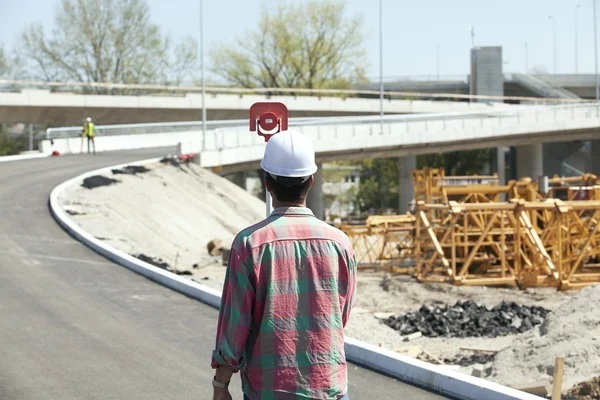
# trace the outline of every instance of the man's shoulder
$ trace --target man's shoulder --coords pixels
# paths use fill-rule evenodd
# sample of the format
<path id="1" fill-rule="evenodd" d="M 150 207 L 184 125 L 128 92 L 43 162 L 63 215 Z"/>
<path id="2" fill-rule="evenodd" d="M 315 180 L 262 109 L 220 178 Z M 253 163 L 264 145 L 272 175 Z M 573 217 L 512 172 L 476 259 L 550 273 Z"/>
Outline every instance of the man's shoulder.
<path id="1" fill-rule="evenodd" d="M 241 230 L 235 237 L 233 241 L 232 248 L 239 250 L 247 246 L 249 242 L 254 242 L 257 236 L 263 236 L 262 233 L 268 231 L 270 223 L 268 218 L 257 223 L 247 227 Z"/>
<path id="2" fill-rule="evenodd" d="M 337 228 L 323 221 L 316 219 L 316 224 L 322 228 L 325 234 L 325 237 L 342 245 L 346 248 L 352 248 L 351 243 L 348 237 L 344 232 Z"/>

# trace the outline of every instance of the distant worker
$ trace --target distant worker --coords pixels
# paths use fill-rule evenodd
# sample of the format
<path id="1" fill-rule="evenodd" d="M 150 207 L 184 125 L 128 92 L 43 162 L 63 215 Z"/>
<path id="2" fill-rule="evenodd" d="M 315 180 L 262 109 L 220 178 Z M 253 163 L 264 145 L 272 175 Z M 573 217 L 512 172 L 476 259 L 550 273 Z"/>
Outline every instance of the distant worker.
<path id="1" fill-rule="evenodd" d="M 88 117 L 84 123 L 84 126 L 82 134 L 82 138 L 81 147 L 83 147 L 83 143 L 84 137 L 85 135 L 87 138 L 87 152 L 89 155 L 90 151 L 90 142 L 92 143 L 93 149 L 93 153 L 96 154 L 95 147 L 95 143 L 94 139 L 95 135 L 95 126 L 90 117 Z M 82 149 L 79 151 L 82 152 Z"/>
<path id="2" fill-rule="evenodd" d="M 244 400 L 281 399 L 348 399 L 347 366 L 344 348 L 344 329 L 349 318 L 356 286 L 356 259 L 348 237 L 344 233 L 316 218 L 306 206 L 307 193 L 313 184 L 317 168 L 313 146 L 309 138 L 298 132 L 283 131 L 273 136 L 267 144 L 261 166 L 265 173 L 266 190 L 272 195 L 274 210 L 267 219 L 240 232 L 233 241 L 223 291 L 212 363 L 215 369 L 213 400 L 232 400 L 228 387 L 232 374 L 240 370 Z"/>

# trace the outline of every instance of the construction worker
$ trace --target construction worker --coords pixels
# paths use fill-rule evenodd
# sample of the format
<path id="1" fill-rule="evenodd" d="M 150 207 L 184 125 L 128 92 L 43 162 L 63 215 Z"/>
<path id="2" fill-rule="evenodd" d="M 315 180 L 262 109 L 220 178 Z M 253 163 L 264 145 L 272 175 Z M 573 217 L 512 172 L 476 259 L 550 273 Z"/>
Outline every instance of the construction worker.
<path id="1" fill-rule="evenodd" d="M 93 153 L 96 154 L 95 147 L 95 143 L 94 139 L 95 135 L 95 126 L 90 117 L 88 117 L 85 122 L 84 124 L 84 128 L 82 134 L 82 147 L 83 145 L 83 140 L 84 134 L 87 138 L 87 152 L 89 155 L 90 151 L 90 142 L 92 143 L 93 149 Z M 81 151 L 82 153 L 82 148 Z"/>
<path id="2" fill-rule="evenodd" d="M 274 212 L 262 222 L 241 231 L 233 241 L 223 290 L 212 367 L 217 370 L 213 382 L 213 400 L 232 399 L 228 386 L 233 373 L 240 371 L 244 398 L 250 400 L 273 399 L 348 399 L 347 368 L 344 350 L 344 328 L 349 318 L 356 285 L 356 260 L 348 237 L 342 232 L 317 219 L 306 205 L 306 196 L 314 181 L 313 175 L 317 170 L 313 146 L 309 138 L 298 132 L 283 131 L 273 136 L 267 144 L 261 166 L 265 173 L 265 185 L 273 199 Z"/>

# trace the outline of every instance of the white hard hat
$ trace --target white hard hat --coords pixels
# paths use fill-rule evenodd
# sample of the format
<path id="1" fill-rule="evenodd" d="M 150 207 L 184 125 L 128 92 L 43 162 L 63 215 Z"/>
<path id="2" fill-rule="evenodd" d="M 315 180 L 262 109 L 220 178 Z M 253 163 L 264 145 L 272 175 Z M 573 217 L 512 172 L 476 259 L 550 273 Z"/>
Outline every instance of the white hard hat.
<path id="1" fill-rule="evenodd" d="M 305 177 L 313 175 L 317 170 L 317 166 L 315 162 L 315 153 L 313 145 L 310 139 L 306 136 L 299 132 L 291 131 L 283 131 L 271 137 L 266 146 L 264 156 L 261 162 L 261 168 L 272 175 L 286 177 Z"/>
<path id="2" fill-rule="evenodd" d="M 87 120 L 87 122 L 91 122 L 92 121 L 91 117 L 88 117 Z"/>

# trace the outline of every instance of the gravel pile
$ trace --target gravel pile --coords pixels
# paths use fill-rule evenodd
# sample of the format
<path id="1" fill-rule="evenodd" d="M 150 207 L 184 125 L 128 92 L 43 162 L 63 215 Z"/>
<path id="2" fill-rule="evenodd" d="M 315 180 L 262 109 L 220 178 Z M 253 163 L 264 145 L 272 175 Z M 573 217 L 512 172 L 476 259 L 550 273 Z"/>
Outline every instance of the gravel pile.
<path id="1" fill-rule="evenodd" d="M 457 337 L 461 338 L 470 337 L 495 337 L 526 332 L 536 326 L 542 324 L 549 311 L 539 306 L 521 306 L 513 302 L 503 302 L 492 308 L 480 305 L 473 301 L 458 301 L 454 306 L 435 304 L 422 306 L 418 312 L 412 312 L 396 317 L 390 317 L 384 323 L 397 331 L 402 335 L 406 335 L 418 332 L 427 337 Z"/>

